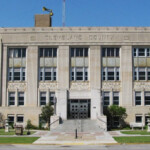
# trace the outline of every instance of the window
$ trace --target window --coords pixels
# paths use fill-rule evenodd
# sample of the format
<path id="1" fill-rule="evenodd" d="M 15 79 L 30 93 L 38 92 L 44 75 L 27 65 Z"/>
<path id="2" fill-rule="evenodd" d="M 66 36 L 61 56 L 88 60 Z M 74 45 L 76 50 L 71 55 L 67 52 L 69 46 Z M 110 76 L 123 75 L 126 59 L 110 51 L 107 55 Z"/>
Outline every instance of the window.
<path id="1" fill-rule="evenodd" d="M 71 48 L 71 57 L 88 57 L 88 48 Z"/>
<path id="2" fill-rule="evenodd" d="M 21 68 L 23 67 L 19 68 L 9 68 L 8 73 L 8 80 L 11 81 L 25 81 L 25 68 Z"/>
<path id="3" fill-rule="evenodd" d="M 119 105 L 119 92 L 113 92 L 113 105 Z"/>
<path id="4" fill-rule="evenodd" d="M 150 118 L 149 114 L 148 116 L 147 114 L 145 117 L 145 125 L 148 125 L 148 121 Z"/>
<path id="5" fill-rule="evenodd" d="M 18 95 L 18 105 L 20 106 L 24 105 L 24 92 L 19 92 Z"/>
<path id="6" fill-rule="evenodd" d="M 150 55 L 150 48 L 134 48 L 133 51 L 134 57 L 149 57 Z"/>
<path id="7" fill-rule="evenodd" d="M 145 105 L 150 105 L 150 92 L 145 92 Z"/>
<path id="8" fill-rule="evenodd" d="M 119 57 L 119 48 L 102 48 L 102 57 Z"/>
<path id="9" fill-rule="evenodd" d="M 55 92 L 50 92 L 49 97 L 50 95 L 49 100 L 50 104 L 53 105 L 54 105 L 54 100 L 56 100 L 55 96 Z"/>
<path id="10" fill-rule="evenodd" d="M 109 92 L 104 92 L 103 95 L 103 105 L 105 106 L 109 106 L 110 102 L 109 103 L 110 99 Z"/>
<path id="11" fill-rule="evenodd" d="M 10 48 L 9 51 L 9 58 L 21 58 L 26 57 L 26 48 Z"/>
<path id="12" fill-rule="evenodd" d="M 87 81 L 88 79 L 88 68 L 86 67 L 75 67 L 71 68 L 71 78 L 72 82 L 73 80 L 80 81 Z"/>
<path id="13" fill-rule="evenodd" d="M 9 103 L 8 101 L 9 105 L 10 106 L 16 105 L 15 104 L 15 92 L 9 92 Z"/>
<path id="14" fill-rule="evenodd" d="M 40 52 L 39 53 L 40 57 L 57 57 L 57 48 L 40 48 Z"/>
<path id="15" fill-rule="evenodd" d="M 141 92 L 135 92 L 135 105 L 141 105 Z"/>
<path id="16" fill-rule="evenodd" d="M 40 92 L 40 103 L 41 107 L 42 105 L 46 105 L 46 92 Z"/>
<path id="17" fill-rule="evenodd" d="M 148 67 L 138 67 L 134 68 L 134 80 L 142 80 L 140 81 L 150 80 L 150 68 Z"/>
<path id="18" fill-rule="evenodd" d="M 8 117 L 8 123 L 9 125 L 13 125 L 14 123 L 14 115 L 8 115 L 7 119 Z"/>
<path id="19" fill-rule="evenodd" d="M 119 117 L 115 116 L 117 117 L 113 117 L 113 125 L 114 127 L 118 127 L 120 125 L 119 121 Z"/>
<path id="20" fill-rule="evenodd" d="M 16 122 L 21 123 L 25 122 L 24 121 L 24 116 L 22 115 L 17 115 L 17 119 Z"/>
<path id="21" fill-rule="evenodd" d="M 112 79 L 112 81 L 116 80 L 120 80 L 120 76 L 119 78 L 120 74 L 119 76 L 120 72 L 119 74 L 120 70 L 119 72 L 119 67 L 104 67 L 103 69 L 102 80 L 107 80 L 105 81 L 110 80 L 111 81 Z"/>
<path id="22" fill-rule="evenodd" d="M 142 123 L 142 116 L 140 115 L 136 115 L 135 118 L 136 123 Z"/>
<path id="23" fill-rule="evenodd" d="M 44 67 L 46 68 L 40 68 L 40 75 L 39 80 L 44 81 L 55 81 L 56 79 L 57 72 L 56 71 L 56 67 L 46 67 L 48 68 Z"/>

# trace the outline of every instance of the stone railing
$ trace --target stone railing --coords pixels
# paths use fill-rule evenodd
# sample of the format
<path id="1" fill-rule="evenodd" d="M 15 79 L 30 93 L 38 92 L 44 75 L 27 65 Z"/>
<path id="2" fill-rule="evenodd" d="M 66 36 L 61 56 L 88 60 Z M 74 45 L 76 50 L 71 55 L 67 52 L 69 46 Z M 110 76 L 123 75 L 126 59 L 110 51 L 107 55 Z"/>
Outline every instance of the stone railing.
<path id="1" fill-rule="evenodd" d="M 97 116 L 97 121 L 101 129 L 104 129 L 102 130 L 107 131 L 107 117 L 105 116 Z"/>

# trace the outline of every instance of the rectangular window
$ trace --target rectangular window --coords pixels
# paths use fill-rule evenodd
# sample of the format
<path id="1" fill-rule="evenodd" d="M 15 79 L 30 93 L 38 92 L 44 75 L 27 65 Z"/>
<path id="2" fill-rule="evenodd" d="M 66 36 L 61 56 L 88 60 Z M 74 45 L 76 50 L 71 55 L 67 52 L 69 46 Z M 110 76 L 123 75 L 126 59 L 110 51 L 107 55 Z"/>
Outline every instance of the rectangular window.
<path id="1" fill-rule="evenodd" d="M 39 57 L 57 57 L 57 48 L 40 48 L 39 51 Z"/>
<path id="2" fill-rule="evenodd" d="M 148 125 L 148 121 L 150 118 L 149 114 L 148 116 L 147 114 L 145 117 L 145 125 Z"/>
<path id="3" fill-rule="evenodd" d="M 26 75 L 25 70 L 27 69 L 20 67 L 22 68 L 9 68 L 8 71 L 8 80 L 11 81 L 25 81 L 25 77 Z"/>
<path id="4" fill-rule="evenodd" d="M 119 57 L 119 52 L 120 52 L 119 48 L 102 48 L 102 57 Z"/>
<path id="5" fill-rule="evenodd" d="M 108 68 L 107 70 L 107 74 L 108 80 L 115 80 L 115 75 L 114 68 Z"/>
<path id="6" fill-rule="evenodd" d="M 145 92 L 145 105 L 150 105 L 150 92 Z"/>
<path id="7" fill-rule="evenodd" d="M 26 48 L 9 48 L 9 58 L 22 58 L 26 57 Z"/>
<path id="8" fill-rule="evenodd" d="M 145 68 L 139 68 L 139 80 L 146 80 L 146 75 Z"/>
<path id="9" fill-rule="evenodd" d="M 150 57 L 150 48 L 133 48 L 133 51 L 134 57 Z"/>
<path id="10" fill-rule="evenodd" d="M 141 105 L 141 92 L 135 92 L 135 105 Z"/>
<path id="11" fill-rule="evenodd" d="M 142 116 L 140 115 L 136 115 L 135 118 L 136 123 L 142 123 Z"/>
<path id="12" fill-rule="evenodd" d="M 17 115 L 16 122 L 21 123 L 25 122 L 24 121 L 24 116 L 22 115 Z"/>
<path id="13" fill-rule="evenodd" d="M 53 105 L 54 105 L 55 96 L 55 92 L 50 92 L 49 97 L 50 95 L 49 100 L 50 104 Z"/>
<path id="14" fill-rule="evenodd" d="M 119 92 L 113 92 L 113 105 L 119 105 Z"/>
<path id="15" fill-rule="evenodd" d="M 43 68 L 40 68 L 39 72 L 40 70 L 39 75 L 39 80 L 42 81 L 55 81 L 56 79 L 57 74 L 56 67 L 47 67 Z"/>
<path id="16" fill-rule="evenodd" d="M 8 115 L 7 120 L 8 118 L 8 124 L 10 125 L 14 125 L 14 115 Z"/>
<path id="17" fill-rule="evenodd" d="M 71 57 L 88 57 L 88 48 L 71 48 Z"/>
<path id="18" fill-rule="evenodd" d="M 105 106 L 109 106 L 110 102 L 110 99 L 109 92 L 104 92 L 103 95 L 103 105 Z"/>
<path id="19" fill-rule="evenodd" d="M 73 80 L 80 81 L 87 81 L 88 79 L 88 68 L 86 67 L 75 67 L 71 68 L 71 78 L 72 82 Z"/>
<path id="20" fill-rule="evenodd" d="M 19 92 L 18 95 L 18 104 L 19 106 L 23 106 L 24 104 L 24 92 Z"/>
<path id="21" fill-rule="evenodd" d="M 120 80 L 120 72 L 119 74 L 120 70 L 119 67 L 107 67 L 109 68 L 105 67 L 103 69 L 102 80 L 107 80 L 105 81 L 110 80 L 111 81 Z"/>
<path id="22" fill-rule="evenodd" d="M 9 106 L 11 106 L 15 105 L 15 92 L 9 92 Z"/>
<path id="23" fill-rule="evenodd" d="M 46 105 L 46 92 L 40 92 L 40 103 L 41 107 L 42 105 Z"/>

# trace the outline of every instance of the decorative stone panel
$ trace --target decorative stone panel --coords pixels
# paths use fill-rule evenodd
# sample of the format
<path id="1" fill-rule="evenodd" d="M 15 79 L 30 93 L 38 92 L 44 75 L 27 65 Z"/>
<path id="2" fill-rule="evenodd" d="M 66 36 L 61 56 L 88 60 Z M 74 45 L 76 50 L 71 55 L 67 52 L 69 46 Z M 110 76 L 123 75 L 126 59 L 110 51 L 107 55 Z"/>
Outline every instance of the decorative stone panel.
<path id="1" fill-rule="evenodd" d="M 8 90 L 16 90 L 16 89 L 20 90 L 25 91 L 27 87 L 27 83 L 23 82 L 24 83 L 13 82 L 9 82 L 8 85 Z"/>
<path id="2" fill-rule="evenodd" d="M 70 85 L 70 89 L 73 90 L 89 90 L 90 89 L 90 85 L 89 82 L 81 81 L 77 81 L 75 82 L 71 82 Z"/>
<path id="3" fill-rule="evenodd" d="M 134 82 L 134 90 L 140 90 L 138 91 L 145 90 L 150 90 L 150 82 L 147 81 L 143 82 L 145 81 L 140 82 L 142 81 L 136 81 L 138 82 Z"/>
<path id="4" fill-rule="evenodd" d="M 57 90 L 57 82 L 40 82 L 39 85 L 39 89 L 42 90 L 51 89 L 49 90 L 53 89 L 51 90 Z"/>
<path id="5" fill-rule="evenodd" d="M 107 91 L 113 90 L 120 91 L 121 89 L 121 84 L 118 80 L 118 82 L 114 81 L 103 81 L 102 84 L 102 90 L 109 90 Z"/>

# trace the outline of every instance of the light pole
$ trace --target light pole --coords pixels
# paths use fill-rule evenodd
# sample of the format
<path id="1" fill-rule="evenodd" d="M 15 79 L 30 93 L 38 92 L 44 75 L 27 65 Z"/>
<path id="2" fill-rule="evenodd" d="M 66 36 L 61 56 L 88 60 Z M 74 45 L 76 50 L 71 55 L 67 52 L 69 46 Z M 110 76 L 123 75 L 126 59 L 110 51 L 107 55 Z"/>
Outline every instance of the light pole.
<path id="1" fill-rule="evenodd" d="M 54 115 L 56 115 L 56 106 L 57 100 L 56 96 L 54 96 Z"/>

